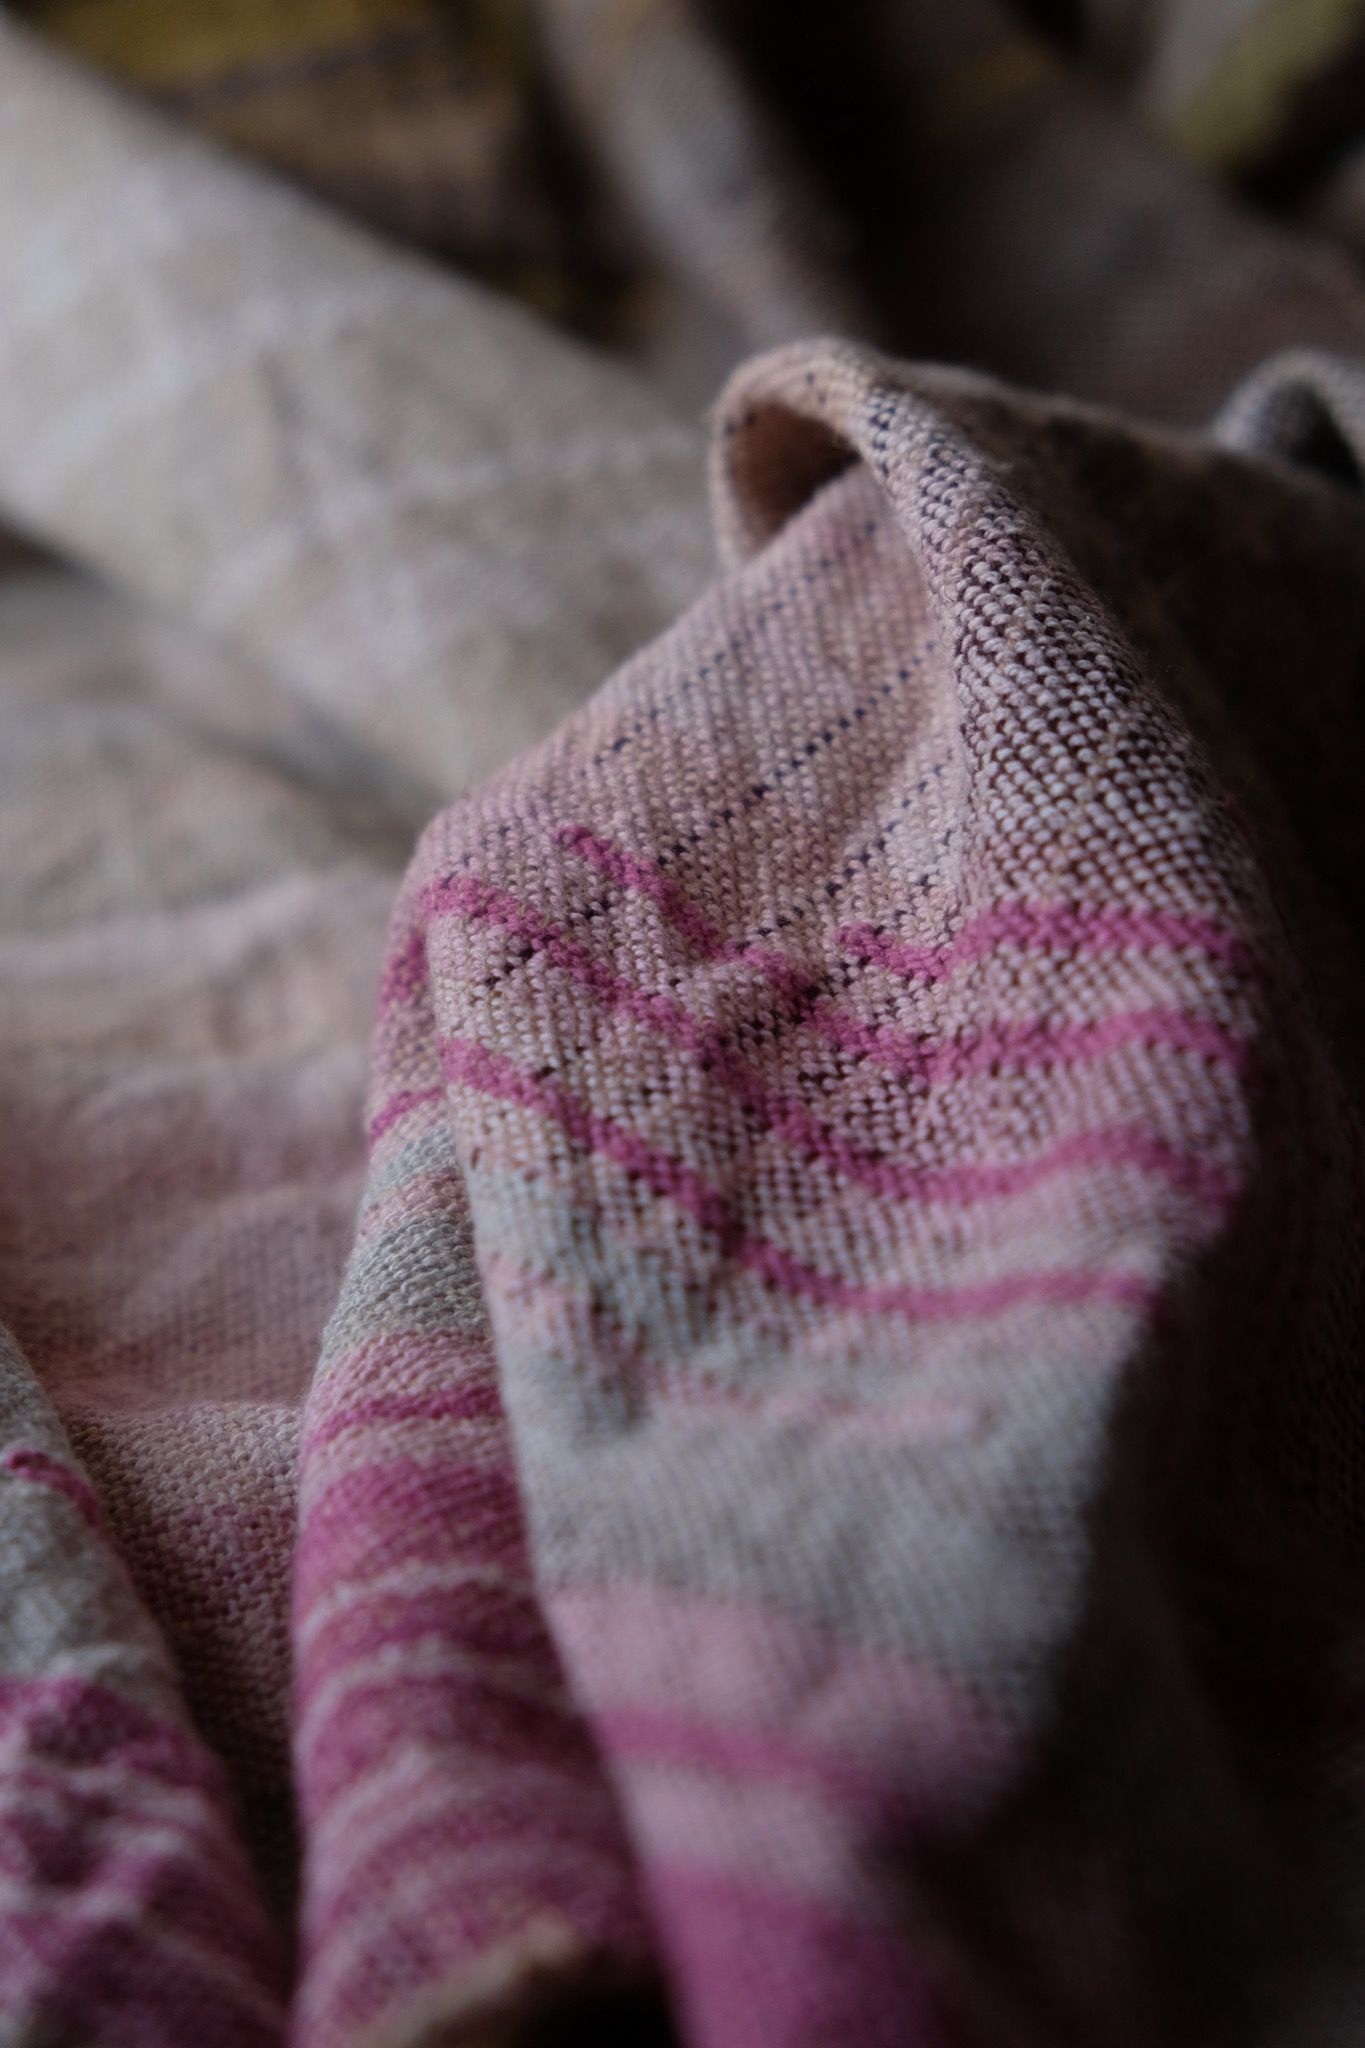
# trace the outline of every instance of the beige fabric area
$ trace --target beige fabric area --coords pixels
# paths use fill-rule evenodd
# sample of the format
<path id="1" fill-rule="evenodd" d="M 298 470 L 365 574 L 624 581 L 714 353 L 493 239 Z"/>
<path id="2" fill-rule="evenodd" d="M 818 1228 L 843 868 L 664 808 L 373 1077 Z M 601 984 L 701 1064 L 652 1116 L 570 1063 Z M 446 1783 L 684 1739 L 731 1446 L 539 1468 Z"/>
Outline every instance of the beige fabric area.
<path id="1" fill-rule="evenodd" d="M 385 921 L 416 831 L 430 811 L 543 731 L 692 594 L 707 566 L 699 436 L 672 422 L 626 374 L 601 367 L 480 291 L 436 278 L 109 96 L 0 22 L 0 517 L 105 579 L 29 562 L 0 585 L 0 1111 L 9 1163 L 0 1217 L 0 1301 L 16 1338 L 65 1415 L 140 1585 L 168 1635 L 202 1727 L 234 1768 L 248 1826 L 278 1896 L 289 1888 L 287 1611 L 296 1416 L 352 1231 L 363 1158 L 360 1097 Z"/>

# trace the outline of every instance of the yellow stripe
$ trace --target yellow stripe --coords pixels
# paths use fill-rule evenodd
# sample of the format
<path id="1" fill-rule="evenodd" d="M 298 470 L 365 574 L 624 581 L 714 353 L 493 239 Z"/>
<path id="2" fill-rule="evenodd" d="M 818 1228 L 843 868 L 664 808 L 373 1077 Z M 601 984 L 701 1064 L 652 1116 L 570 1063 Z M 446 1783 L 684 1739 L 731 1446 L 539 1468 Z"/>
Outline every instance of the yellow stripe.
<path id="1" fill-rule="evenodd" d="M 1224 52 L 1220 64 L 1164 122 L 1168 136 L 1182 155 L 1209 169 L 1236 169 L 1274 141 L 1295 94 L 1365 27 L 1365 0 L 1271 0 Z"/>
<path id="2" fill-rule="evenodd" d="M 48 0 L 37 12 L 44 29 L 94 63 L 145 85 L 168 85 L 187 82 L 215 73 L 323 51 L 432 18 L 433 0 L 175 0 Z"/>

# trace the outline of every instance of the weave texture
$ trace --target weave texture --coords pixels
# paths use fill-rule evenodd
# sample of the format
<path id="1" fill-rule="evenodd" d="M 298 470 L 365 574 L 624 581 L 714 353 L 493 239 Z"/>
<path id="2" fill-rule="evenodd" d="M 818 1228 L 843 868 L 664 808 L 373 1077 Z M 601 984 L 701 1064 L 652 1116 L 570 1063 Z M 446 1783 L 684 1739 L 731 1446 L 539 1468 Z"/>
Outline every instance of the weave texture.
<path id="1" fill-rule="evenodd" d="M 1359 1130 L 1350 1064 L 1353 936 L 1323 905 L 1362 856 L 1349 813 L 1324 814 L 1311 737 L 1360 666 L 1360 507 L 1278 459 L 1305 385 L 1359 391 L 1340 365 L 1287 366 L 1229 410 L 1227 448 L 1136 436 L 1100 417 L 829 346 L 783 352 L 744 373 L 720 412 L 714 466 L 723 581 L 548 742 L 431 826 L 399 903 L 372 1062 L 370 1196 L 304 1454 L 304 1688 L 358 1684 L 387 1643 L 382 1786 L 434 1677 L 429 1627 L 460 1648 L 449 1723 L 505 1758 L 476 1694 L 497 1667 L 511 1719 L 548 1698 L 508 1580 L 461 1604 L 456 1588 L 502 1562 L 500 1527 L 456 1507 L 424 1538 L 421 1503 L 517 1460 L 547 1622 L 626 1819 L 686 2039 L 713 2048 L 854 2040 L 1188 2042 L 1329 2038 L 1360 1995 L 1349 1941 L 1350 1833 L 1329 1810 L 1353 1745 L 1341 1589 L 1358 1571 Z M 354 1893 L 354 1925 L 338 1920 L 326 1854 L 311 1874 L 317 1940 L 392 1956 L 456 1921 L 441 1903 L 491 1852 L 430 1843 L 431 1781 L 413 1776 L 411 1800 L 385 1799 L 384 1844 L 417 1881 L 414 1901 Z M 633 1940 L 605 1833 L 591 1843 L 586 1751 L 546 1743 L 573 1825 L 542 1822 L 520 1909 L 527 1928 L 566 1911 L 584 1954 Z M 371 1538 L 396 1569 L 354 1584 L 354 1638 L 325 1630 L 313 1547 L 372 1485 Z M 327 1734 L 302 1728 L 299 1777 L 327 1826 Z M 512 1437 L 485 1408 L 490 1334 Z M 455 1609 L 491 1631 L 472 1677 Z M 1230 604 L 1265 559 L 1275 584 Z M 1290 683 L 1313 660 L 1312 706 Z"/>

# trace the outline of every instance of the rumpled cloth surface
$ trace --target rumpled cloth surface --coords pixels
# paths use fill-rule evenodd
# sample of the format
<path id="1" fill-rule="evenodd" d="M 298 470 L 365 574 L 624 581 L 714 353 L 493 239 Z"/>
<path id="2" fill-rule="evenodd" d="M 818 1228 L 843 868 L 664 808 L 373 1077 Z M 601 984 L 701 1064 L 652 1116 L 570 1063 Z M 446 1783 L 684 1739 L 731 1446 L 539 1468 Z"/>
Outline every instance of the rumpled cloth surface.
<path id="1" fill-rule="evenodd" d="M 1188 167 L 1271 159 L 1270 87 L 1240 128 L 1186 122 L 1185 163 L 1101 108 L 1097 76 L 1171 131 L 1224 42 L 1097 7 L 1072 68 L 1000 16 L 867 15 L 910 124 L 883 137 L 877 233 L 851 258 L 796 94 L 785 131 L 752 85 L 762 44 L 683 8 L 614 12 L 579 1 L 542 10 L 545 58 L 677 295 L 673 347 L 694 367 L 777 341 L 730 379 L 704 442 L 636 373 L 331 215 L 99 83 L 0 15 L 0 516 L 16 538 L 0 594 L 0 1319 L 0 2041 L 357 2048 L 590 2041 L 725 2048 L 1341 2043 L 1365 2025 L 1359 1738 L 1362 1433 L 1359 691 L 1365 664 L 1365 299 L 1348 255 L 1264 224 Z M 1351 38 L 1319 27 L 1281 80 L 1335 63 Z M 869 334 L 986 367 L 931 368 L 867 345 Z M 905 211 L 928 158 L 940 205 Z"/>

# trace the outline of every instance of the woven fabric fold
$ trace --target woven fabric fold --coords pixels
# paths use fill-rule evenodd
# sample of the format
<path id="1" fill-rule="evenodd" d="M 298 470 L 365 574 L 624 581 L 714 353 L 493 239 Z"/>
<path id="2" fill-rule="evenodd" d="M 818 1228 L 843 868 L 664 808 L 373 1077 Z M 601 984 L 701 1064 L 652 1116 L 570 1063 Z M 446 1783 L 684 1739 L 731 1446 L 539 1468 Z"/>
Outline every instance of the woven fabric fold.
<path id="1" fill-rule="evenodd" d="M 435 1244 L 472 1244 L 522 1482 L 543 1609 L 622 1804 L 685 2038 L 708 2048 L 887 2042 L 1330 2040 L 1352 1998 L 1350 1832 L 1327 1808 L 1353 1747 L 1343 1591 L 1358 1570 L 1348 1444 L 1359 1444 L 1358 1118 L 1328 972 L 1341 934 L 1306 911 L 1356 828 L 1315 814 L 1311 757 L 1295 742 L 1297 678 L 1311 651 L 1323 705 L 1359 671 L 1365 517 L 1333 483 L 1186 440 L 1139 436 L 1104 417 L 829 345 L 788 350 L 743 372 L 720 411 L 715 466 L 725 579 L 548 742 L 428 829 L 396 925 L 371 1085 L 371 1214 L 393 1219 L 353 1260 L 348 1297 L 398 1335 L 383 1356 L 420 1372 Z M 1267 558 L 1278 570 L 1235 625 L 1202 601 Z"/>
<path id="2" fill-rule="evenodd" d="M 284 2007 L 284 1961 L 236 1833 L 224 1774 L 190 1722 L 166 1648 L 138 1601 L 109 1534 L 96 1492 L 11 1338 L 0 1332 L 0 1492 L 5 1568 L 0 1593 L 0 2027 L 7 2042 L 107 2041 L 168 2048 L 191 2039 L 228 2048 L 267 2048 L 279 2039 Z"/>

